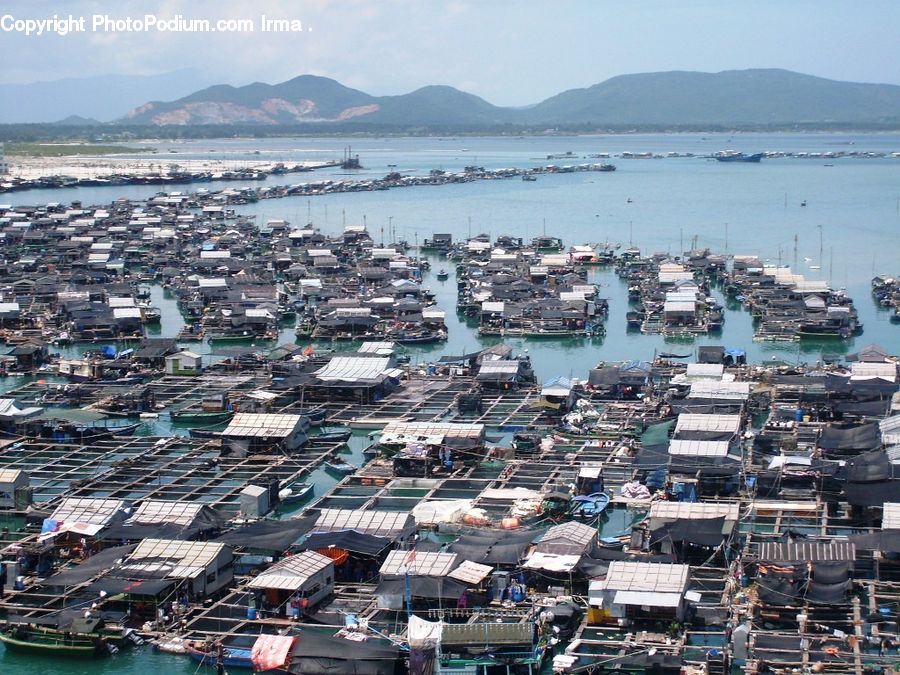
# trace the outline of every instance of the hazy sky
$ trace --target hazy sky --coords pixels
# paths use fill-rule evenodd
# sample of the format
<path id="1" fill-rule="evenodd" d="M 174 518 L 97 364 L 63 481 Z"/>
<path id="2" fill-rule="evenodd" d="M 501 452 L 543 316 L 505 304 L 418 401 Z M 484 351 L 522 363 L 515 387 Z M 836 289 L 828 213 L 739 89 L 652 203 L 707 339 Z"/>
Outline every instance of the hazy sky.
<path id="1" fill-rule="evenodd" d="M 0 2 L 0 16 L 35 19 L 72 14 L 87 18 L 88 32 L 82 34 L 30 36 L 0 31 L 0 83 L 21 82 L 107 74 L 155 74 L 183 68 L 197 68 L 205 82 L 241 85 L 254 81 L 274 83 L 307 73 L 327 76 L 376 95 L 404 93 L 427 84 L 448 84 L 479 95 L 498 105 L 531 104 L 565 89 L 587 86 L 619 74 L 677 69 L 711 71 L 760 67 L 777 67 L 836 79 L 900 84 L 898 29 L 900 25 L 900 0 L 668 0 L 480 0 L 162 0 L 155 2 L 8 0 Z M 188 19 L 253 19 L 257 31 L 250 33 L 106 33 L 89 31 L 92 14 L 141 18 L 146 12 L 167 19 L 179 14 Z M 301 33 L 261 33 L 261 15 L 301 20 L 306 30 Z"/>

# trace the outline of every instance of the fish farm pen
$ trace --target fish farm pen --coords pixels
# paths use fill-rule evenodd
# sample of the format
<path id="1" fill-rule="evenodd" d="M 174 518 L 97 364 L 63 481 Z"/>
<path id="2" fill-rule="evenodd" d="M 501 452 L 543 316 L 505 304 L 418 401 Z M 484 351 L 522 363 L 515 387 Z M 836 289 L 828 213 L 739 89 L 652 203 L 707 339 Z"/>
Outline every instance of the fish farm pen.
<path id="1" fill-rule="evenodd" d="M 10 653 L 115 659 L 122 650 L 159 650 L 212 669 L 316 673 L 499 675 L 553 673 L 890 673 L 900 666 L 900 376 L 898 355 L 875 344 L 812 364 L 752 363 L 744 349 L 704 343 L 640 360 L 599 361 L 590 369 L 539 379 L 537 357 L 521 344 L 598 346 L 610 327 L 685 340 L 719 335 L 726 315 L 749 314 L 747 341 L 846 342 L 863 330 L 853 300 L 845 293 L 749 255 L 721 255 L 696 246 L 678 257 L 598 244 L 567 245 L 558 237 L 432 235 L 421 249 L 404 241 L 376 244 L 365 226 L 349 225 L 336 235 L 277 219 L 259 225 L 233 209 L 255 199 L 509 178 L 524 174 L 470 168 L 465 172 L 372 181 L 172 193 L 102 205 L 0 206 L 0 336 L 8 346 L 0 361 L 0 559 L 3 564 L 0 641 Z M 608 302 L 594 272 L 604 269 L 627 297 L 627 308 Z M 872 298 L 884 308 L 896 306 L 896 280 L 874 279 Z M 460 327 L 489 339 L 470 351 L 446 346 Z M 612 170 L 586 165 L 531 169 L 534 173 Z M 427 289 L 435 259 L 447 294 Z"/>

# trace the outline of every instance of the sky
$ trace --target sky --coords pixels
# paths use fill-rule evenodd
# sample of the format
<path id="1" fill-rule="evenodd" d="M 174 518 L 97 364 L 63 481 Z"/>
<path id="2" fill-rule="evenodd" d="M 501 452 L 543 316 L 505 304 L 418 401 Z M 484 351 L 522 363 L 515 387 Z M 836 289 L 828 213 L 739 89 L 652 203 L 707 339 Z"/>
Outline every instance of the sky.
<path id="1" fill-rule="evenodd" d="M 21 83 L 110 74 L 153 75 L 191 67 L 205 84 L 277 83 L 305 73 L 326 76 L 374 95 L 402 94 L 428 84 L 447 84 L 480 96 L 497 105 L 528 105 L 570 88 L 585 87 L 620 74 L 672 70 L 715 71 L 750 68 L 781 68 L 841 80 L 900 84 L 899 2 L 895 0 L 667 0 L 253 0 L 69 1 L 1 0 L 0 17 L 8 21 L 72 15 L 86 17 L 86 33 L 32 35 L 0 30 L 0 83 Z M 94 14 L 141 19 L 146 13 L 162 19 L 252 19 L 254 32 L 226 33 L 90 31 Z M 262 16 L 301 21 L 302 31 L 279 33 L 261 31 Z"/>

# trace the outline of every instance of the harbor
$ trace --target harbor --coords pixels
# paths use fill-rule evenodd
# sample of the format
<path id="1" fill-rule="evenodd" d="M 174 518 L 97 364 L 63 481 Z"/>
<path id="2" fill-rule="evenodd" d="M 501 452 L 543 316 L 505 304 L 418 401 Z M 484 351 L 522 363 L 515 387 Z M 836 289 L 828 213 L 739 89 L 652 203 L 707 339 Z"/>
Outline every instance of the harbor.
<path id="1" fill-rule="evenodd" d="M 873 303 L 803 274 L 784 262 L 691 244 L 678 252 L 646 254 L 633 243 L 574 240 L 550 234 L 428 232 L 419 243 L 359 223 L 325 227 L 278 217 L 260 220 L 243 209 L 252 197 L 291 196 L 282 189 L 160 192 L 143 199 L 0 207 L 4 250 L 0 334 L 6 343 L 0 453 L 0 547 L 7 580 L 0 606 L 4 658 L 143 660 L 169 670 L 396 673 L 508 673 L 647 672 L 875 672 L 898 663 L 896 420 L 900 419 L 897 349 L 864 343 L 862 316 L 893 301 L 892 277 L 872 281 Z M 464 184 L 523 174 L 482 170 L 429 174 L 429 180 Z M 630 338 L 630 359 L 604 357 L 610 333 Z M 766 344 L 792 344 L 784 359 L 759 359 Z M 549 356 L 562 348 L 585 359 L 567 365 Z"/>
<path id="2" fill-rule="evenodd" d="M 465 217 L 412 226 L 400 205 L 406 200 L 478 200 L 499 190 L 527 201 L 552 190 L 610 192 L 608 210 L 639 213 L 644 199 L 629 180 L 654 163 L 627 163 L 613 173 L 554 152 L 555 166 L 520 158 L 513 169 L 472 157 L 383 175 L 380 158 L 363 153 L 349 178 L 339 166 L 317 169 L 316 181 L 288 186 L 276 175 L 225 186 L 89 186 L 10 193 L 15 203 L 0 206 L 4 252 L 0 304 L 2 412 L 0 546 L 7 579 L 0 608 L 2 662 L 14 669 L 77 658 L 120 671 L 153 667 L 169 672 L 240 671 L 481 674 L 609 672 L 875 672 L 897 666 L 894 420 L 899 416 L 894 277 L 853 272 L 853 283 L 837 285 L 828 250 L 842 242 L 827 226 L 764 249 L 737 231 L 671 236 L 664 244 L 630 223 L 614 228 L 499 225 Z M 815 197 L 805 209 L 782 196 L 784 213 L 819 213 Z M 744 171 L 712 162 L 709 171 Z"/>

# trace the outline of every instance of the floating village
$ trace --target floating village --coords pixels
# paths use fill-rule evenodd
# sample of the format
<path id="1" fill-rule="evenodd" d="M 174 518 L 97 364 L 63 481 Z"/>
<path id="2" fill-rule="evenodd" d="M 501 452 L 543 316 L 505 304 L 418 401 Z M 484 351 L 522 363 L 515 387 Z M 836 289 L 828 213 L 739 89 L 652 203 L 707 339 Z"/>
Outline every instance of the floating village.
<path id="1" fill-rule="evenodd" d="M 900 350 L 873 345 L 811 364 L 749 363 L 745 346 L 708 344 L 595 367 L 540 382 L 530 355 L 505 340 L 581 340 L 587 349 L 610 330 L 690 339 L 720 335 L 726 317 L 720 297 L 751 315 L 757 341 L 848 341 L 862 331 L 854 301 L 843 291 L 752 255 L 724 255 L 696 246 L 679 255 L 643 253 L 638 247 L 565 241 L 556 236 L 434 234 L 413 244 L 348 224 L 337 234 L 280 219 L 259 223 L 234 208 L 259 199 L 518 177 L 550 172 L 614 170 L 611 164 L 580 164 L 533 169 L 388 176 L 382 180 L 313 181 L 292 186 L 197 189 L 99 205 L 0 206 L 0 369 L 5 391 L 0 398 L 0 639 L 5 649 L 46 658 L 118 659 L 126 650 L 156 650 L 197 661 L 197 672 L 494 675 L 557 673 L 892 673 L 900 666 Z M 495 344 L 466 353 L 443 352 L 451 312 Z M 629 300 L 628 313 L 614 312 L 588 270 L 613 269 Z M 878 276 L 870 299 L 900 316 L 899 281 Z M 438 306 L 426 281 L 456 283 L 456 306 Z M 170 319 L 157 300 L 173 302 L 182 321 L 169 339 L 152 330 Z"/>

